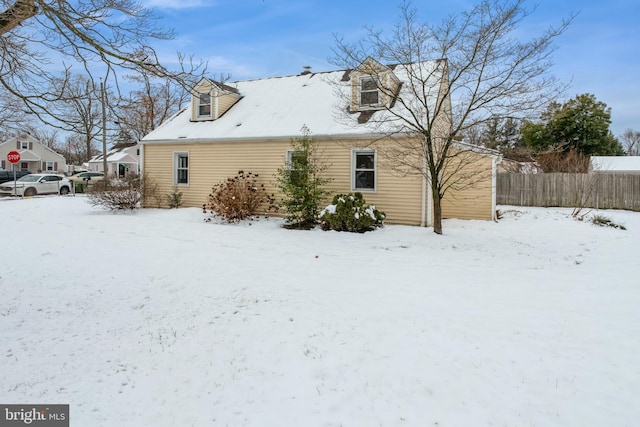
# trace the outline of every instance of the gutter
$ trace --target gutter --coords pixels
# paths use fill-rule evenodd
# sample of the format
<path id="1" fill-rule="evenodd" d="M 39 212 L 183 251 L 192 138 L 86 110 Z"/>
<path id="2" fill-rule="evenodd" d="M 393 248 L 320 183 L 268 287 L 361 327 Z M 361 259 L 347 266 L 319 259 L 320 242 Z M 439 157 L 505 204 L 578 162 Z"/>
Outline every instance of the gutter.
<path id="1" fill-rule="evenodd" d="M 191 138 L 187 136 L 171 139 L 141 140 L 141 144 L 180 144 L 230 142 L 280 142 L 285 141 L 289 142 L 293 138 L 299 138 L 300 134 L 294 135 L 263 136 L 255 137 L 238 137 L 208 138 L 204 137 L 200 138 Z M 371 134 L 359 133 L 357 134 L 333 134 L 329 135 L 315 134 L 311 134 L 314 139 L 322 141 L 334 141 L 357 140 L 367 139 L 378 140 L 386 138 L 393 138 L 402 134 Z"/>

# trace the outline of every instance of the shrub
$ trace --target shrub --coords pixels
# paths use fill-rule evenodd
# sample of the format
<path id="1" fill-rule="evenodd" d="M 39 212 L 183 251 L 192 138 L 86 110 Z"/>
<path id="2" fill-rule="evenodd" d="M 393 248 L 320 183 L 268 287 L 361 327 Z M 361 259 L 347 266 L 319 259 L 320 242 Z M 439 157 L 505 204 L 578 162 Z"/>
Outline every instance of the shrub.
<path id="1" fill-rule="evenodd" d="M 327 206 L 320 214 L 321 225 L 324 230 L 346 231 L 353 232 L 364 232 L 372 230 L 383 225 L 383 222 L 386 215 L 372 206 L 367 205 L 361 193 L 352 193 L 345 195 L 341 194 L 334 197 L 331 205 Z"/>
<path id="2" fill-rule="evenodd" d="M 305 125 L 302 129 L 303 136 L 291 140 L 291 149 L 287 164 L 277 170 L 276 182 L 284 197 L 280 203 L 286 212 L 285 220 L 287 228 L 309 229 L 314 227 L 317 223 L 321 204 L 328 194 L 324 187 L 331 180 L 322 176 L 327 167 L 324 162 L 308 129 Z"/>
<path id="3" fill-rule="evenodd" d="M 183 194 L 175 187 L 174 186 L 173 192 L 168 194 L 166 194 L 166 198 L 167 204 L 170 209 L 174 209 L 175 208 L 177 209 L 181 207 L 183 202 L 182 199 Z"/>
<path id="4" fill-rule="evenodd" d="M 620 224 L 618 224 L 614 222 L 609 218 L 603 215 L 596 214 L 591 217 L 591 222 L 595 225 L 602 226 L 606 226 L 622 230 L 626 230 L 626 227 Z"/>
<path id="5" fill-rule="evenodd" d="M 262 211 L 267 215 L 270 210 L 274 209 L 274 196 L 267 193 L 264 184 L 259 184 L 257 180 L 259 174 L 254 174 L 250 172 L 239 171 L 237 175 L 213 186 L 207 202 L 203 206 L 203 213 L 210 213 L 214 216 L 218 216 L 224 219 L 228 222 L 238 222 L 247 219 L 252 219 L 256 213 Z"/>
<path id="6" fill-rule="evenodd" d="M 97 182 L 89 189 L 88 196 L 88 202 L 94 206 L 99 206 L 111 210 L 132 210 L 140 207 L 143 198 L 144 186 L 144 179 L 136 175 L 130 175 L 122 179 L 111 179 L 106 177 L 102 180 Z"/>

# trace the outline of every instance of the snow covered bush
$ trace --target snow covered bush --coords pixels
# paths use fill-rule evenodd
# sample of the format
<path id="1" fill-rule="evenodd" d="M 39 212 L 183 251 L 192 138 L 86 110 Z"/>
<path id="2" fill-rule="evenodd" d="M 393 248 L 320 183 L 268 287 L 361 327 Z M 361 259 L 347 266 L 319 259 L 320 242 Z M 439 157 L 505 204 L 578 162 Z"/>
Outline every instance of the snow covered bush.
<path id="1" fill-rule="evenodd" d="M 145 178 L 141 176 L 131 174 L 121 179 L 106 178 L 97 182 L 90 189 L 88 193 L 88 202 L 94 206 L 99 206 L 111 210 L 131 210 L 139 208 L 143 199 Z"/>
<path id="2" fill-rule="evenodd" d="M 238 222 L 246 219 L 250 219 L 260 212 L 264 212 L 265 216 L 274 207 L 274 196 L 267 193 L 264 184 L 258 183 L 258 175 L 250 172 L 239 171 L 236 176 L 214 185 L 211 193 L 208 197 L 208 201 L 203 206 L 203 212 L 211 214 L 222 218 L 229 222 Z"/>
<path id="3" fill-rule="evenodd" d="M 372 206 L 367 205 L 361 193 L 350 193 L 346 195 L 340 194 L 334 197 L 331 205 L 327 206 L 320 214 L 321 225 L 324 230 L 346 231 L 353 232 L 364 232 L 372 230 L 383 225 L 383 222 L 386 215 Z"/>

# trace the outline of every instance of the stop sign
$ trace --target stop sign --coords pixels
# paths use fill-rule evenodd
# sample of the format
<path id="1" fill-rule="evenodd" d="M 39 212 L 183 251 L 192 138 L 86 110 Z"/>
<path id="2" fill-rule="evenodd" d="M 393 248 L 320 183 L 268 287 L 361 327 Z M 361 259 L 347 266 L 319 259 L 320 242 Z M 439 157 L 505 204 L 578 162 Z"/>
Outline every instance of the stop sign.
<path id="1" fill-rule="evenodd" d="M 16 151 L 12 151 L 7 154 L 7 159 L 10 163 L 14 164 L 19 162 L 21 157 L 20 155 L 21 154 Z"/>

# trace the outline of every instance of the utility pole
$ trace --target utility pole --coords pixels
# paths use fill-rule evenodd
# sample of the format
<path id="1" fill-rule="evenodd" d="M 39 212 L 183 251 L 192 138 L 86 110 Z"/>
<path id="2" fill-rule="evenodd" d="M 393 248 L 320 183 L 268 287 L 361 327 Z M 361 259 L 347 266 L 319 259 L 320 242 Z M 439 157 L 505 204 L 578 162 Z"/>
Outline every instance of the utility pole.
<path id="1" fill-rule="evenodd" d="M 106 124 L 107 120 L 106 118 L 105 95 L 104 84 L 101 79 L 100 85 L 101 93 L 102 119 L 102 137 L 103 159 L 103 170 L 105 183 L 106 185 L 108 179 L 107 174 L 108 171 L 107 166 L 107 160 L 106 137 Z"/>

